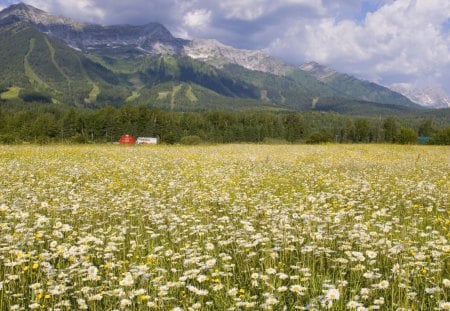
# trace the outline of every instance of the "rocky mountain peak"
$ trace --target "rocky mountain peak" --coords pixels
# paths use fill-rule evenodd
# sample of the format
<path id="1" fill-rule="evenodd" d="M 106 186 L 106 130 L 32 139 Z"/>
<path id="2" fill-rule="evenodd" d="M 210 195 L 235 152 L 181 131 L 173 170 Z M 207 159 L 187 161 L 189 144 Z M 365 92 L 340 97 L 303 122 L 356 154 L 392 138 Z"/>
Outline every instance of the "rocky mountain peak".
<path id="1" fill-rule="evenodd" d="M 22 3 L 11 6 L 0 12 L 0 24 L 9 24 L 19 22 L 25 22 L 30 24 L 38 30 L 48 35 L 62 40 L 71 47 L 80 51 L 114 57 L 125 58 L 148 54 L 176 54 L 181 52 L 186 40 L 174 38 L 170 32 L 162 25 L 158 23 L 150 23 L 143 25 L 121 25 L 105 26 L 94 24 L 82 23 L 66 17 L 53 15 L 29 5 Z"/>
<path id="2" fill-rule="evenodd" d="M 309 62 L 304 64 L 299 67 L 300 69 L 309 73 L 313 75 L 319 80 L 323 82 L 324 82 L 331 78 L 336 74 L 338 74 L 338 72 L 331 68 L 320 64 L 315 62 Z"/>
<path id="3" fill-rule="evenodd" d="M 52 25 L 69 25 L 74 28 L 81 29 L 85 26 L 85 24 L 71 19 L 63 16 L 58 16 L 50 14 L 44 11 L 27 4 L 23 3 L 19 3 L 10 6 L 4 10 L 0 12 L 0 20 L 9 18 L 13 18 L 19 21 L 26 22 L 36 25 L 43 25 L 47 26 Z"/>
<path id="4" fill-rule="evenodd" d="M 279 60 L 278 60 L 263 52 L 258 50 L 252 50 L 238 49 L 224 44 L 214 39 L 195 39 L 184 46 L 184 53 L 192 58 L 204 61 L 216 67 L 220 68 L 229 64 L 236 64 L 247 69 L 271 73 L 278 75 L 283 75 L 292 70 L 293 67 Z"/>

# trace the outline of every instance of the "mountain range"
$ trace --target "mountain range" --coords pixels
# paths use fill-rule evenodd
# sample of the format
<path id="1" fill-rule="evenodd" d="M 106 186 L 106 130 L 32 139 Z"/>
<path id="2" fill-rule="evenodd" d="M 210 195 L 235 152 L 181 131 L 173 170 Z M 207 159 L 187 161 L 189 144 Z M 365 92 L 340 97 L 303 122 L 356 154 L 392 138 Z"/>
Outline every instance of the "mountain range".
<path id="1" fill-rule="evenodd" d="M 162 24 L 150 23 L 141 26 L 129 25 L 104 26 L 79 22 L 63 16 L 56 16 L 20 2 L 0 12 L 0 97 L 1 101 L 14 100 L 52 102 L 72 106 L 95 108 L 107 105 L 119 106 L 125 103 L 141 104 L 174 111 L 187 111 L 216 109 L 237 110 L 250 108 L 280 110 L 318 110 L 360 115 L 373 114 L 401 114 L 423 109 L 416 101 L 388 88 L 341 73 L 317 63 L 308 63 L 299 67 L 288 64 L 259 51 L 237 49 L 213 40 L 198 39 L 186 40 L 174 37 Z"/>
<path id="2" fill-rule="evenodd" d="M 435 108 L 450 108 L 450 97 L 441 87 L 437 86 L 431 86 L 419 88 L 412 86 L 408 84 L 393 84 L 390 88 L 395 91 L 401 93 L 412 101 L 426 107 Z"/>

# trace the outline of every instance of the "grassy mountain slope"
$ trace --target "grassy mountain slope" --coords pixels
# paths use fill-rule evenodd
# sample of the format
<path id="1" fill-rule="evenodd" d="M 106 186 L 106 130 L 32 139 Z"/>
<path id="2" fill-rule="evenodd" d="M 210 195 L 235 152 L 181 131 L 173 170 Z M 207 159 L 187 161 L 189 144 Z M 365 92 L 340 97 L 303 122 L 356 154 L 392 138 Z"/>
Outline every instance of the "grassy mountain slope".
<path id="1" fill-rule="evenodd" d="M 423 112 L 424 109 L 392 104 L 387 104 L 358 100 L 354 100 L 342 98 L 320 98 L 316 103 L 313 110 L 329 112 L 336 112 L 342 114 L 360 116 L 377 116 L 400 115 L 412 115 Z"/>
<path id="2" fill-rule="evenodd" d="M 8 89 L 12 87 L 20 88 L 22 93 L 32 92 L 45 94 L 54 101 L 74 105 L 88 105 L 94 102 L 101 102 L 110 97 L 114 94 L 123 93 L 115 96 L 122 99 L 127 97 L 129 92 L 126 86 L 121 86 L 117 75 L 111 73 L 105 68 L 93 62 L 60 41 L 50 38 L 24 23 L 14 23 L 0 27 L 0 83 L 1 89 Z"/>
<path id="3" fill-rule="evenodd" d="M 331 88 L 337 91 L 343 96 L 357 100 L 390 105 L 397 105 L 415 108 L 420 108 L 420 106 L 414 103 L 404 96 L 387 88 L 371 82 L 363 80 L 361 80 L 347 74 L 340 73 L 328 67 L 313 62 L 311 63 L 305 64 L 300 67 L 301 71 L 306 72 L 315 77 Z"/>
<path id="4" fill-rule="evenodd" d="M 268 73 L 257 71 L 248 70 L 242 67 L 235 65 L 225 65 L 224 71 L 233 76 L 240 78 L 247 83 L 258 87 L 260 99 L 267 102 L 273 102 L 285 108 L 300 110 L 306 110 L 311 108 L 314 101 L 323 96 L 328 97 L 339 96 L 339 93 L 330 88 L 316 79 L 302 72 L 293 72 L 288 76 L 280 76 Z"/>
<path id="5" fill-rule="evenodd" d="M 390 104 L 394 103 L 402 106 L 413 107 L 417 106 L 405 97 L 386 88 L 371 82 L 360 80 L 348 75 L 340 74 L 331 78 L 325 82 L 327 85 L 347 95 L 350 95 L 357 99 L 375 102 L 385 104 Z"/>
<path id="6" fill-rule="evenodd" d="M 155 85 L 154 87 L 141 89 L 140 94 L 133 102 L 137 104 L 149 105 L 156 108 L 160 108 L 165 110 L 178 111 L 193 111 L 216 110 L 232 110 L 255 109 L 281 109 L 273 103 L 262 103 L 261 101 L 249 98 L 230 97 L 222 95 L 209 89 L 194 83 L 169 81 Z"/>
<path id="7" fill-rule="evenodd" d="M 90 56 L 92 60 L 113 72 L 127 77 L 128 81 L 134 88 L 133 94 L 128 98 L 127 102 L 147 105 L 169 110 L 185 111 L 215 109 L 234 110 L 250 108 L 280 108 L 276 103 L 260 101 L 260 91 L 258 87 L 245 81 L 239 77 L 234 76 L 203 62 L 183 56 L 155 56 L 149 55 L 135 59 L 116 59 L 108 57 Z"/>

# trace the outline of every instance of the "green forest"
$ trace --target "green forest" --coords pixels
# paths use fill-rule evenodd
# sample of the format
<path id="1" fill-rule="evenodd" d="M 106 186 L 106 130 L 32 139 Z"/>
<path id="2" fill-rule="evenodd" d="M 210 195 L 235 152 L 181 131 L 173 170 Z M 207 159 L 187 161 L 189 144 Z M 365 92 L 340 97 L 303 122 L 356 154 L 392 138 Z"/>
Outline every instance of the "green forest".
<path id="1" fill-rule="evenodd" d="M 184 144 L 250 142 L 257 143 L 384 143 L 417 144 L 420 136 L 421 143 L 450 144 L 450 128 L 448 122 L 447 110 L 425 113 L 416 116 L 398 117 L 389 116 L 365 117 L 347 116 L 331 112 L 319 112 L 265 111 L 261 110 L 227 111 L 173 112 L 141 105 L 125 105 L 119 108 L 108 106 L 100 109 L 92 110 L 81 108 L 69 108 L 54 104 L 45 104 L 37 102 L 18 107 L 4 104 L 0 106 L 0 143 L 6 144 L 29 143 L 104 143 L 117 142 L 121 135 L 158 137 L 162 143 L 169 144 L 180 143 Z"/>

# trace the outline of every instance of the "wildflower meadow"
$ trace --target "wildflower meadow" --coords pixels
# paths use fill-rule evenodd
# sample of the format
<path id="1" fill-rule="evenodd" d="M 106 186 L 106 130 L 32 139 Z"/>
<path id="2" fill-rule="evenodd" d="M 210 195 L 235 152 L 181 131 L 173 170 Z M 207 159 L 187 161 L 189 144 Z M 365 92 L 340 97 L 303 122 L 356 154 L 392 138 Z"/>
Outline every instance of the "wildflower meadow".
<path id="1" fill-rule="evenodd" d="M 68 146 L 0 146 L 0 310 L 399 310 L 450 310 L 450 148 L 433 146 L 343 145 L 307 146 L 303 145 L 244 145 L 128 147 L 107 145 Z"/>

